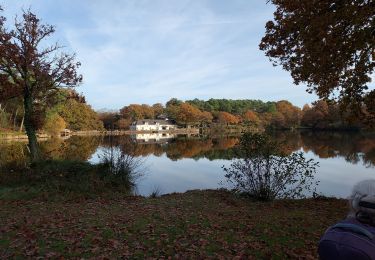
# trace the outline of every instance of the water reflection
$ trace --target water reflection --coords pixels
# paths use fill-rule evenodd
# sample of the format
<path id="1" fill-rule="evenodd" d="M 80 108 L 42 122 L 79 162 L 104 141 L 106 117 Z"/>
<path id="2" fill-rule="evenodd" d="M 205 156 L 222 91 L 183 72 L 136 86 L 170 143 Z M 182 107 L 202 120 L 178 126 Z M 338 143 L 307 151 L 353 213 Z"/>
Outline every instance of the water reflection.
<path id="1" fill-rule="evenodd" d="M 131 135 L 131 138 L 136 141 L 136 142 L 141 144 L 143 143 L 147 144 L 156 143 L 164 143 L 169 142 L 167 141 L 173 139 L 177 136 L 175 134 L 169 133 L 141 133 L 137 134 Z"/>
<path id="2" fill-rule="evenodd" d="M 145 186 L 144 191 L 140 188 L 141 193 L 146 194 L 154 187 L 160 184 L 163 192 L 183 191 L 196 188 L 216 188 L 223 175 L 221 166 L 237 156 L 236 147 L 239 141 L 239 136 L 204 137 L 194 136 L 177 136 L 170 134 L 139 134 L 130 136 L 90 136 L 86 137 L 78 136 L 73 136 L 68 139 L 51 139 L 40 143 L 41 150 L 44 156 L 51 159 L 97 161 L 97 155 L 102 148 L 117 147 L 122 153 L 137 156 L 147 157 L 148 164 L 151 164 L 148 177 L 143 180 L 140 186 Z M 344 194 L 340 189 L 349 188 L 350 182 L 374 175 L 375 157 L 375 133 L 331 132 L 314 132 L 310 131 L 292 132 L 273 132 L 272 137 L 283 143 L 283 152 L 289 154 L 298 150 L 304 151 L 306 155 L 319 161 L 321 166 L 318 170 L 323 190 L 331 195 Z M 13 142 L 0 141 L 0 165 L 15 161 L 22 164 L 27 158 L 28 153 L 25 142 Z M 333 188 L 336 184 L 346 180 L 346 184 Z"/>
<path id="3" fill-rule="evenodd" d="M 164 154 L 171 160 L 178 160 L 186 158 L 192 158 L 197 160 L 202 158 L 206 158 L 210 160 L 225 159 L 229 160 L 236 157 L 235 148 L 239 141 L 239 137 L 228 136 L 222 137 L 194 137 L 178 136 L 174 138 L 169 137 L 157 139 L 149 137 L 145 138 L 145 134 L 137 138 L 124 136 L 122 137 L 107 137 L 103 139 L 102 145 L 107 146 L 113 145 L 119 146 L 124 153 L 131 153 L 136 156 L 146 156 L 151 155 L 160 156 Z M 348 162 L 354 164 L 361 163 L 367 167 L 371 167 L 375 165 L 375 133 L 332 132 L 321 132 L 303 131 L 299 132 L 282 131 L 272 133 L 273 137 L 283 144 L 283 152 L 289 154 L 295 151 L 302 149 L 305 153 L 312 152 L 321 159 L 342 157 Z"/>
<path id="4" fill-rule="evenodd" d="M 135 156 L 146 156 L 153 155 L 159 157 L 165 154 L 170 160 L 179 160 L 189 158 L 197 160 L 204 158 L 211 160 L 223 159 L 228 160 L 233 159 L 236 155 L 235 150 L 239 140 L 239 136 L 210 137 L 188 136 L 177 136 L 173 134 L 165 133 L 145 134 L 147 133 L 128 136 L 107 136 L 103 137 L 99 136 L 73 136 L 65 140 L 59 138 L 55 138 L 40 142 L 40 148 L 42 153 L 46 158 L 51 159 L 79 160 L 86 161 L 90 159 L 99 146 L 108 147 L 115 146 L 120 148 L 123 153 L 131 154 Z M 323 132 L 303 131 L 299 132 L 281 131 L 270 134 L 283 145 L 283 152 L 288 154 L 301 149 L 306 153 L 311 152 L 321 159 L 334 158 L 340 157 L 353 164 L 362 164 L 369 168 L 375 166 L 375 133 L 331 132 Z M 26 146 L 26 142 L 19 142 L 15 141 L 7 142 L 3 140 L 0 143 L 0 163 L 15 161 L 22 161 L 26 160 L 28 152 Z"/>
<path id="5" fill-rule="evenodd" d="M 41 153 L 44 158 L 58 160 L 71 160 L 88 161 L 98 148 L 102 140 L 102 137 L 91 137 L 73 136 L 67 139 L 55 138 L 44 140 L 39 143 Z M 25 140 L 19 141 L 11 140 L 13 141 L 0 140 L 0 166 L 13 162 L 19 164 L 26 162 L 28 158 L 27 142 Z"/>
<path id="6" fill-rule="evenodd" d="M 375 164 L 375 133 L 360 133 L 354 134 L 346 132 L 344 133 L 320 132 L 301 132 L 302 147 L 305 152 L 311 151 L 320 158 L 328 158 L 343 157 L 348 162 L 354 164 L 361 163 L 368 167 L 373 167 Z"/>
<path id="7" fill-rule="evenodd" d="M 188 158 L 192 158 L 196 160 L 203 158 L 206 158 L 210 160 L 221 159 L 232 159 L 235 155 L 233 150 L 235 146 L 239 141 L 239 137 L 219 137 L 215 138 L 209 137 L 189 136 L 177 136 L 174 138 L 166 138 L 155 141 L 156 139 L 148 138 L 146 143 L 143 138 L 139 141 L 132 136 L 122 136 L 120 137 L 116 136 L 110 137 L 108 136 L 103 138 L 101 145 L 105 147 L 115 146 L 119 147 L 124 153 L 131 154 L 135 156 L 146 156 L 153 155 L 159 157 L 165 154 L 171 160 L 175 161 Z"/>

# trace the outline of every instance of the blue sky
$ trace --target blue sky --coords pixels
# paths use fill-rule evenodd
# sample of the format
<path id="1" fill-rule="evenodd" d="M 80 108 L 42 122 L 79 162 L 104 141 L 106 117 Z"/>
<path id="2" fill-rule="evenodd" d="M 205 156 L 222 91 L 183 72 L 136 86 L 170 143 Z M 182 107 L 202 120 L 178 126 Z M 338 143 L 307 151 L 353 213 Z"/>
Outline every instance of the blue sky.
<path id="1" fill-rule="evenodd" d="M 56 26 L 57 32 L 51 41 L 57 41 L 66 47 L 66 51 L 75 52 L 78 60 L 82 62 L 81 72 L 84 77 L 84 82 L 77 90 L 85 95 L 89 103 L 96 109 L 106 108 L 117 109 L 132 103 L 142 103 L 151 104 L 159 102 L 166 103 L 172 96 L 183 100 L 197 98 L 201 99 L 218 98 L 245 99 L 260 99 L 266 101 L 272 101 L 286 99 L 299 106 L 316 100 L 317 96 L 306 93 L 304 86 L 295 86 L 290 75 L 278 67 L 274 67 L 259 49 L 258 45 L 263 34 L 266 21 L 272 19 L 273 7 L 264 0 L 125 0 L 52 0 L 0 0 L 1 4 L 5 10 L 5 16 L 11 19 L 24 8 L 30 8 L 45 22 Z"/>

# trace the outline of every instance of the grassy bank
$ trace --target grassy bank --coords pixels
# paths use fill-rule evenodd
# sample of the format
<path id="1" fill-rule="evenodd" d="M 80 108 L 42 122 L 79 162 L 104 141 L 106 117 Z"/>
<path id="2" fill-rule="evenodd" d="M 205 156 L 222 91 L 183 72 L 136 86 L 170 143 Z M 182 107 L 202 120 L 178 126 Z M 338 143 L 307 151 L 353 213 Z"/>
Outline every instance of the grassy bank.
<path id="1" fill-rule="evenodd" d="M 101 197 L 125 197 L 131 195 L 133 192 L 135 174 L 131 170 L 130 160 L 123 165 L 122 171 L 114 173 L 114 166 L 110 167 L 107 163 L 102 163 L 94 165 L 87 162 L 59 160 L 47 160 L 36 163 L 22 163 L 14 162 L 0 168 L 0 200 L 20 200 L 41 199 L 48 201 L 65 201 L 81 199 L 90 199 Z"/>
<path id="2" fill-rule="evenodd" d="M 314 200 L 278 201 L 270 203 L 253 202 L 236 196 L 226 191 L 193 191 L 182 194 L 173 194 L 155 198 L 131 197 L 119 199 L 108 198 L 80 199 L 65 201 L 54 201 L 37 198 L 29 200 L 0 200 L 0 258 L 21 257 L 33 257 L 98 258 L 102 257 L 113 258 L 122 257 L 126 258 L 165 257 L 170 256 L 176 258 L 231 258 L 236 256 L 246 258 L 272 258 L 276 259 L 293 258 L 316 258 L 317 245 L 319 238 L 328 226 L 344 217 L 346 212 L 346 203 L 342 200 L 328 199 Z"/>

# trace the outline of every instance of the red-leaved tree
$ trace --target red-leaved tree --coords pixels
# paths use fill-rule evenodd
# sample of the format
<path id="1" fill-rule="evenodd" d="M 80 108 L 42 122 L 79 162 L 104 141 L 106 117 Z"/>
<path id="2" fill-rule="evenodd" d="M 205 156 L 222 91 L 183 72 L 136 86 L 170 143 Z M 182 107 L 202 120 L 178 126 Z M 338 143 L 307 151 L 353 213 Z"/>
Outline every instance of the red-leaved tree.
<path id="1" fill-rule="evenodd" d="M 39 155 L 36 134 L 38 122 L 42 115 L 37 111 L 39 106 L 45 102 L 47 98 L 54 94 L 58 88 L 65 87 L 76 87 L 82 80 L 82 76 L 76 72 L 81 63 L 75 61 L 75 55 L 71 55 L 60 52 L 61 46 L 54 44 L 48 47 L 44 47 L 43 41 L 47 40 L 56 30 L 53 26 L 44 24 L 29 10 L 23 12 L 21 20 L 16 19 L 13 28 L 6 28 L 5 24 L 7 20 L 3 17 L 0 18 L 0 101 L 15 97 L 22 97 L 25 115 L 25 127 L 29 142 L 29 147 L 32 160 L 34 161 L 39 159 Z"/>

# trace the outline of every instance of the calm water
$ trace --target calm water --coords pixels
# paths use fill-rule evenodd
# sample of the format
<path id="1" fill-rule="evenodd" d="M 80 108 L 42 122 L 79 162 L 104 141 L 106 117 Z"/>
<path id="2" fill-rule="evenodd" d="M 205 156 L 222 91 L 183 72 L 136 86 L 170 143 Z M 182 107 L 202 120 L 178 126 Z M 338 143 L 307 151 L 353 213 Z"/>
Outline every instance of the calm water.
<path id="1" fill-rule="evenodd" d="M 74 136 L 66 140 L 52 139 L 41 143 L 42 152 L 52 158 L 61 159 L 87 160 L 93 163 L 100 161 L 98 157 L 103 151 L 111 146 L 121 150 L 121 152 L 143 158 L 145 162 L 146 173 L 137 181 L 137 192 L 142 195 L 149 195 L 153 190 L 158 189 L 163 193 L 182 192 L 193 189 L 210 189 L 226 187 L 222 165 L 228 166 L 235 155 L 235 147 L 238 142 L 238 137 L 195 137 L 163 135 L 136 135 L 138 136 L 104 137 L 82 137 Z M 275 139 L 284 143 L 283 149 L 288 153 L 299 151 L 304 152 L 307 158 L 312 158 L 319 162 L 320 166 L 317 170 L 316 179 L 320 181 L 318 192 L 327 195 L 332 195 L 338 197 L 347 197 L 353 184 L 358 181 L 375 177 L 375 133 L 351 133 L 313 132 L 307 131 L 305 132 L 278 132 L 273 134 Z M 24 143 L 4 143 L 0 143 L 0 162 L 4 163 L 13 160 L 24 160 L 26 153 Z"/>

